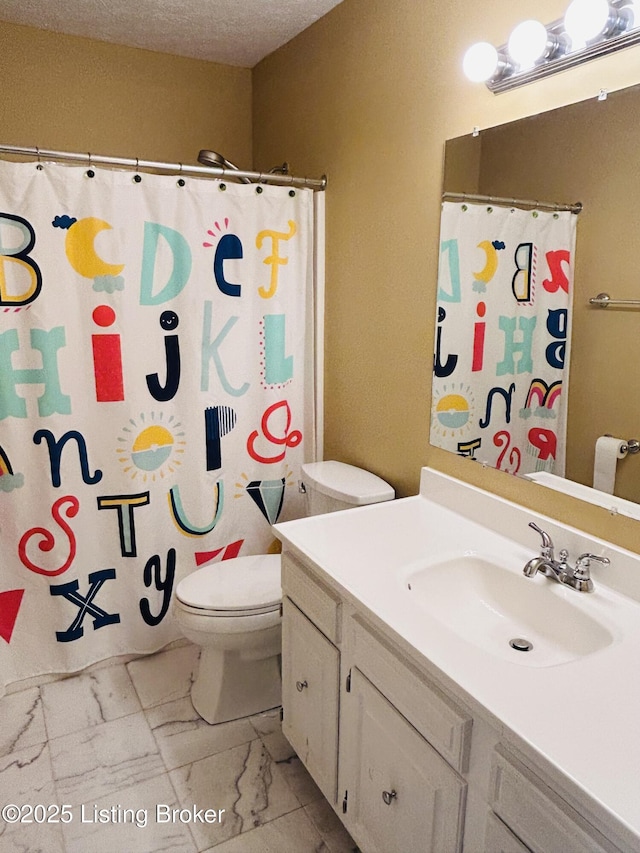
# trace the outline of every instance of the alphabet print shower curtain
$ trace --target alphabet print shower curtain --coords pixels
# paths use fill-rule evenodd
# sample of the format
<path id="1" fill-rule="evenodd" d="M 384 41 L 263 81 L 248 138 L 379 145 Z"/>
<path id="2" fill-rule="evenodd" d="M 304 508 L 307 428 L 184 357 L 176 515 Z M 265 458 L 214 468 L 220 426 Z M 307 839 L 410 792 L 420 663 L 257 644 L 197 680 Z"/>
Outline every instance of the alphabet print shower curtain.
<path id="1" fill-rule="evenodd" d="M 182 576 L 205 564 L 269 550 L 274 544 L 270 524 L 301 514 L 297 484 L 299 465 L 313 454 L 312 356 L 313 195 L 310 190 L 248 185 L 57 165 L 3 162 L 0 171 L 0 695 L 8 683 L 44 673 L 72 672 L 115 654 L 152 652 L 180 636 L 171 619 L 171 593 Z"/>
<path id="2" fill-rule="evenodd" d="M 431 430 L 431 444 L 511 473 L 525 474 L 543 470 L 563 476 L 565 463 L 566 403 L 569 361 L 569 330 L 577 216 L 569 212 L 545 212 L 478 204 L 445 202 L 442 209 Z"/>

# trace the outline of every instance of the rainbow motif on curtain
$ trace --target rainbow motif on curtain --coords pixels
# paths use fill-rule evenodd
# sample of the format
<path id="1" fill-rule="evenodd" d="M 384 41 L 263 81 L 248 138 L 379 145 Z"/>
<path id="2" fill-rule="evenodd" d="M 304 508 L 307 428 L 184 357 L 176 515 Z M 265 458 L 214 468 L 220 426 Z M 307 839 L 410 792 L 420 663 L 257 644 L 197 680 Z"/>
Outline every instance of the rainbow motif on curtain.
<path id="1" fill-rule="evenodd" d="M 516 475 L 542 470 L 564 475 L 566 427 L 566 390 L 568 377 L 573 265 L 576 215 L 566 212 L 551 213 L 493 206 L 444 202 L 442 211 L 430 443 Z"/>
<path id="2" fill-rule="evenodd" d="M 242 185 L 45 164 L 0 163 L 0 680 L 0 686 L 41 673 L 75 671 L 111 655 L 156 650 L 179 636 L 169 614 L 172 591 L 180 578 L 204 563 L 266 551 L 274 544 L 270 524 L 302 513 L 296 482 L 300 463 L 312 455 L 314 424 L 310 376 L 313 233 L 312 191 Z"/>

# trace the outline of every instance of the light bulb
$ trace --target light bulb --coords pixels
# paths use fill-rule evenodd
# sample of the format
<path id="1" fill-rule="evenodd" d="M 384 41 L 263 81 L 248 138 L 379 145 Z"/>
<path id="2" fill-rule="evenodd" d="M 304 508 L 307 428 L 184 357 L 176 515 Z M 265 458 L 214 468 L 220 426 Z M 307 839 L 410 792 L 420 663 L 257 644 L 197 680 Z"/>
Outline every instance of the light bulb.
<path id="1" fill-rule="evenodd" d="M 508 53 L 512 60 L 518 65 L 520 70 L 530 69 L 545 53 L 548 41 L 547 30 L 543 24 L 535 20 L 526 20 L 515 27 L 508 40 Z"/>
<path id="2" fill-rule="evenodd" d="M 498 64 L 498 54 L 496 48 L 492 45 L 486 42 L 478 42 L 470 47 L 465 54 L 463 60 L 463 70 L 468 79 L 474 82 L 484 82 L 490 79 L 496 71 Z"/>
<path id="3" fill-rule="evenodd" d="M 571 40 L 572 50 L 579 49 L 604 31 L 610 18 L 611 10 L 607 0 L 573 0 L 566 11 L 564 19 L 564 27 Z"/>

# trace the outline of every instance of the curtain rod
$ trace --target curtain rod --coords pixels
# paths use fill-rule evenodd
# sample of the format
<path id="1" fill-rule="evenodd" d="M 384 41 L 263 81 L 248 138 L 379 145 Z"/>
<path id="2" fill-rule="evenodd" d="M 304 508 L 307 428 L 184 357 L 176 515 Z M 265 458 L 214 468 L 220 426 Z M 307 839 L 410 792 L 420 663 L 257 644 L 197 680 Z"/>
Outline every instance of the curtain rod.
<path id="1" fill-rule="evenodd" d="M 554 211 L 568 211 L 578 215 L 583 210 L 583 206 L 581 202 L 566 205 L 534 200 L 525 200 L 519 199 L 467 194 L 463 193 L 445 192 L 442 196 L 442 200 L 453 199 L 460 199 L 474 202 L 489 203 L 508 206 L 510 205 L 521 206 Z"/>
<path id="2" fill-rule="evenodd" d="M 327 185 L 327 178 L 324 174 L 321 179 L 295 177 L 287 175 L 239 170 L 213 166 L 185 166 L 181 164 L 160 162 L 129 158 L 123 158 L 91 154 L 74 153 L 19 146 L 0 145 L 0 154 L 7 154 L 33 157 L 37 159 L 82 162 L 90 165 L 103 165 L 128 168 L 137 170 L 144 169 L 165 172 L 174 172 L 180 175 L 222 178 L 229 180 L 245 178 L 254 183 L 260 183 L 310 188 L 316 190 L 324 190 Z"/>

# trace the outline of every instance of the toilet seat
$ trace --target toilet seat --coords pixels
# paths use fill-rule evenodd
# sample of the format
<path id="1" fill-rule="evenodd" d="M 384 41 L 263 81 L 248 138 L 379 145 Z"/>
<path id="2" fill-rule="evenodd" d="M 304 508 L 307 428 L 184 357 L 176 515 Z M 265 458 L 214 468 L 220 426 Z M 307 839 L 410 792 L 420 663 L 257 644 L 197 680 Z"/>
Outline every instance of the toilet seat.
<path id="1" fill-rule="evenodd" d="M 188 605 L 181 601 L 176 596 L 175 605 L 181 610 L 186 613 L 206 618 L 227 619 L 229 620 L 235 618 L 247 620 L 251 617 L 255 617 L 273 614 L 279 618 L 280 610 L 280 603 L 262 608 L 244 609 L 218 609 Z"/>
<path id="2" fill-rule="evenodd" d="M 258 615 L 278 611 L 281 603 L 281 555 L 255 555 L 237 558 L 209 565 L 195 571 L 179 582 L 175 591 L 175 596 L 185 609 L 203 616 L 234 617 Z"/>

